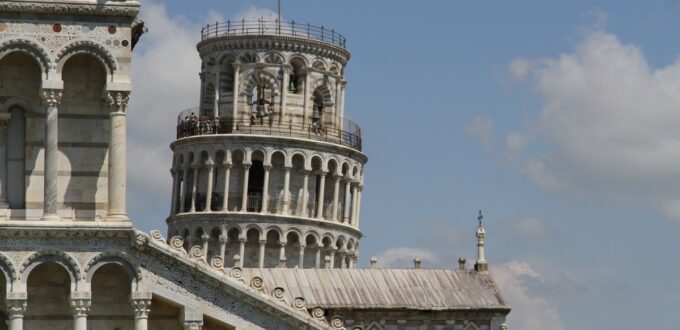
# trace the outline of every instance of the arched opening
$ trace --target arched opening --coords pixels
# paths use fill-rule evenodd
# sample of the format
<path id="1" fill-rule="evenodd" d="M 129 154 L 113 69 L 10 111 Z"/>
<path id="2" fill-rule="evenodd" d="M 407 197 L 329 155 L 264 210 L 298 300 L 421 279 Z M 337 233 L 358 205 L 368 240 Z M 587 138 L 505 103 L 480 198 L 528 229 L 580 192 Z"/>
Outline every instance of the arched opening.
<path id="1" fill-rule="evenodd" d="M 304 75 L 305 63 L 300 57 L 294 57 L 290 60 L 290 64 L 293 69 L 289 77 L 289 84 L 288 89 L 289 93 L 296 94 L 302 94 L 304 90 Z"/>
<path id="2" fill-rule="evenodd" d="M 7 325 L 8 318 L 7 303 L 6 296 L 7 298 L 7 278 L 5 274 L 0 273 L 0 330 L 4 330 L 8 328 Z"/>
<path id="3" fill-rule="evenodd" d="M 191 243 L 191 248 L 198 247 L 202 249 L 204 245 L 204 239 L 207 239 L 207 237 L 204 238 L 203 236 L 206 235 L 203 228 L 199 227 L 195 230 L 195 234 L 193 239 Z"/>
<path id="4" fill-rule="evenodd" d="M 323 192 L 321 191 L 322 161 L 319 156 L 314 156 L 311 160 L 311 170 L 312 178 L 310 181 L 308 201 L 309 205 L 309 213 L 308 213 L 310 217 L 319 217 L 318 208 L 319 196 L 322 196 Z M 325 178 L 324 180 L 324 185 L 327 185 Z"/>
<path id="5" fill-rule="evenodd" d="M 351 204 L 351 190 L 349 184 L 350 174 L 349 163 L 342 163 L 342 177 L 340 191 L 340 195 L 338 211 L 338 221 L 344 223 L 348 222 L 350 208 Z"/>
<path id="6" fill-rule="evenodd" d="M 196 196 L 195 207 L 197 211 L 205 211 L 207 199 L 208 173 L 208 164 L 210 160 L 208 153 L 205 151 L 200 152 L 200 166 L 198 169 L 198 178 L 196 190 Z M 213 184 L 214 182 L 214 176 L 213 178 Z"/>
<path id="7" fill-rule="evenodd" d="M 331 266 L 326 264 L 326 257 L 330 257 L 332 251 L 334 246 L 333 247 L 332 239 L 327 236 L 322 239 L 322 241 L 323 249 L 321 250 L 320 261 L 320 267 L 323 268 L 329 268 L 327 267 Z"/>
<path id="8" fill-rule="evenodd" d="M 345 240 L 343 237 L 339 237 L 336 243 L 335 250 L 336 248 L 336 254 L 334 260 L 334 264 L 333 268 L 343 268 L 343 263 L 344 265 L 346 255 L 345 246 Z"/>
<path id="9" fill-rule="evenodd" d="M 37 265 L 29 274 L 27 280 L 27 307 L 24 318 L 24 329 L 51 329 L 68 330 L 73 329 L 73 314 L 69 300 L 71 289 L 71 277 L 65 268 L 61 265 L 55 262 L 48 261 Z"/>
<path id="10" fill-rule="evenodd" d="M 285 155 L 280 151 L 275 151 L 271 157 L 271 163 L 272 167 L 270 173 L 268 191 L 268 201 L 269 199 L 268 212 L 276 214 L 281 214 L 283 209 L 284 191 L 285 165 Z"/>
<path id="11" fill-rule="evenodd" d="M 218 71 L 219 69 L 219 94 L 218 115 L 220 122 L 219 126 L 227 130 L 230 132 L 234 118 L 233 106 L 234 96 L 234 85 L 235 71 L 234 67 L 235 59 L 232 57 L 225 57 L 220 61 Z"/>
<path id="12" fill-rule="evenodd" d="M 26 138 L 26 124 L 25 111 L 23 108 L 15 106 L 9 110 L 10 118 L 7 129 L 7 147 L 6 151 L 7 167 L 7 181 L 5 189 L 7 193 L 8 204 L 11 209 L 24 209 L 26 202 L 25 198 L 26 180 L 26 176 L 25 172 L 26 166 L 25 162 Z"/>
<path id="13" fill-rule="evenodd" d="M 337 167 L 337 162 L 335 159 L 331 158 L 328 163 L 328 173 L 326 179 L 326 183 L 324 199 L 324 218 L 331 220 L 338 220 L 338 212 L 336 203 L 336 198 L 339 198 L 340 178 L 336 175 L 338 170 Z"/>
<path id="14" fill-rule="evenodd" d="M 268 231 L 266 237 L 266 241 L 264 261 L 264 268 L 274 268 L 278 267 L 280 259 L 281 243 L 281 239 L 280 235 L 277 231 L 272 229 Z"/>
<path id="15" fill-rule="evenodd" d="M 201 329 L 204 330 L 234 330 L 235 328 L 221 322 L 217 320 L 204 315 L 203 320 L 203 325 Z"/>
<path id="16" fill-rule="evenodd" d="M 243 262 L 244 268 L 254 268 L 258 267 L 259 253 L 259 248 L 260 234 L 259 230 L 255 228 L 250 228 L 246 233 L 245 253 Z"/>
<path id="17" fill-rule="evenodd" d="M 239 240 L 240 232 L 238 228 L 231 228 L 227 233 L 227 243 L 225 251 L 225 258 L 224 263 L 225 267 L 232 267 L 236 266 L 234 262 L 234 256 L 241 254 L 240 253 L 240 244 Z"/>
<path id="18" fill-rule="evenodd" d="M 88 328 L 93 329 L 134 329 L 134 311 L 129 301 L 129 297 L 131 290 L 131 279 L 127 270 L 120 265 L 115 263 L 109 263 L 98 268 L 92 277 L 91 286 L 92 297 L 90 313 L 88 315 Z"/>
<path id="19" fill-rule="evenodd" d="M 262 202 L 264 182 L 264 169 L 263 165 L 264 159 L 264 153 L 261 151 L 254 151 L 251 156 L 251 160 L 252 164 L 249 172 L 248 183 L 248 205 L 247 212 L 261 212 L 262 208 Z"/>
<path id="20" fill-rule="evenodd" d="M 193 189 L 193 185 L 194 171 L 191 167 L 194 162 L 194 153 L 190 152 L 188 155 L 184 164 L 183 170 L 182 191 L 184 196 L 182 206 L 182 212 L 189 212 L 191 208 L 192 195 Z"/>
<path id="21" fill-rule="evenodd" d="M 221 232 L 220 228 L 214 227 L 210 232 L 208 246 L 207 257 L 207 261 L 210 262 L 214 256 L 220 256 L 221 245 L 222 243 L 220 242 Z"/>
<path id="22" fill-rule="evenodd" d="M 44 130 L 33 130 L 27 133 L 26 127 L 42 125 L 43 119 L 37 116 L 26 117 L 25 114 L 36 110 L 18 106 L 10 106 L 9 111 L 10 117 L 5 135 L 0 137 L 0 143 L 6 144 L 6 164 L 0 164 L 0 168 L 5 168 L 7 172 L 3 178 L 7 181 L 1 183 L 10 208 L 14 209 L 35 208 L 42 208 L 42 186 L 30 185 L 31 181 L 26 178 L 36 171 L 42 172 L 42 168 L 36 168 L 40 162 L 36 161 L 41 154 L 41 148 L 26 148 L 26 140 L 38 141 L 44 138 Z M 26 53 L 18 51 L 7 54 L 0 59 L 0 95 L 19 100 L 25 104 L 40 104 L 39 93 L 41 87 L 42 71 L 40 64 L 35 58 Z M 26 200 L 27 196 L 33 197 L 28 201 Z"/>
<path id="23" fill-rule="evenodd" d="M 64 207 L 72 209 L 75 219 L 92 219 L 97 215 L 105 217 L 108 207 L 108 166 L 106 162 L 110 138 L 109 111 L 102 101 L 102 92 L 106 85 L 107 72 L 104 66 L 97 57 L 87 54 L 76 54 L 68 59 L 63 67 L 62 76 L 64 87 L 62 102 L 59 108 L 59 142 L 77 142 L 75 143 L 60 143 L 59 149 L 62 159 L 59 170 L 60 182 L 67 182 L 65 192 L 57 199 L 63 201 Z"/>
<path id="24" fill-rule="evenodd" d="M 183 247 L 185 251 L 189 252 L 191 246 L 189 245 L 191 244 L 190 239 L 191 241 L 190 233 L 188 228 L 185 228 L 182 235 L 183 241 Z"/>
<path id="25" fill-rule="evenodd" d="M 244 165 L 245 153 L 241 150 L 234 150 L 232 153 L 232 160 L 233 166 L 230 172 L 230 180 L 229 191 L 228 206 L 230 210 L 235 211 L 241 210 L 243 194 L 244 175 L 245 171 Z"/>
<path id="26" fill-rule="evenodd" d="M 273 121 L 274 107 L 274 95 L 273 88 L 263 81 L 258 81 L 256 86 L 253 87 L 248 93 L 248 103 L 250 111 L 250 125 L 262 125 L 269 124 Z"/>
<path id="27" fill-rule="evenodd" d="M 315 60 L 313 64 L 313 68 L 320 71 L 324 71 L 326 70 L 326 66 L 322 61 L 318 60 Z"/>
<path id="28" fill-rule="evenodd" d="M 289 184 L 290 194 L 289 212 L 291 215 L 304 216 L 308 213 L 305 208 L 304 197 L 308 188 L 309 187 L 304 187 L 304 179 L 308 174 L 305 168 L 305 157 L 301 154 L 295 154 L 292 158 L 292 167 Z"/>
<path id="29" fill-rule="evenodd" d="M 317 253 L 320 247 L 318 242 L 316 236 L 309 234 L 305 240 L 305 250 L 303 268 L 316 268 L 316 261 Z"/>
<path id="30" fill-rule="evenodd" d="M 289 268 L 302 268 L 303 265 L 300 264 L 300 255 L 301 247 L 299 235 L 295 232 L 289 232 L 286 237 L 286 249 L 285 247 L 286 267 Z"/>
<path id="31" fill-rule="evenodd" d="M 211 211 L 219 211 L 223 209 L 225 188 L 226 183 L 225 179 L 226 171 L 226 163 L 225 165 L 226 155 L 223 150 L 216 151 L 214 166 L 214 178 L 213 193 L 211 205 Z"/>

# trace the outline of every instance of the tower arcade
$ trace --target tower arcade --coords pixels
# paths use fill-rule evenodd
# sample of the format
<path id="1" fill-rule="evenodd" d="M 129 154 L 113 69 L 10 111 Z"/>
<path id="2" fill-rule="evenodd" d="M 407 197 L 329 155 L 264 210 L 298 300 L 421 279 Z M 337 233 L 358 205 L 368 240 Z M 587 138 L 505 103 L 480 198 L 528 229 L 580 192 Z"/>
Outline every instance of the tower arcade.
<path id="1" fill-rule="evenodd" d="M 197 46 L 201 60 L 201 98 L 198 107 L 182 111 L 178 118 L 178 139 L 170 145 L 174 153 L 172 170 L 173 184 L 171 214 L 167 221 L 169 236 L 181 236 L 187 249 L 200 248 L 207 261 L 217 257 L 229 266 L 240 265 L 244 267 L 353 268 L 358 255 L 360 209 L 366 156 L 362 151 L 360 127 L 346 118 L 344 104 L 345 86 L 344 71 L 350 56 L 343 36 L 333 30 L 307 24 L 258 21 L 229 21 L 207 26 L 202 30 L 202 40 Z"/>

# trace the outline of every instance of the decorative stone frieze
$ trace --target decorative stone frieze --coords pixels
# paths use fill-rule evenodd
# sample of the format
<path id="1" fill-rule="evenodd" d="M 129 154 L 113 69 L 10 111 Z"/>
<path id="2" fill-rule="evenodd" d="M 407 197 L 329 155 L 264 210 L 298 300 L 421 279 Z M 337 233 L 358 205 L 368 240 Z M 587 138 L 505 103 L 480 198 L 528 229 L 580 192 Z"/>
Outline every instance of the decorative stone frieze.
<path id="1" fill-rule="evenodd" d="M 4 1 L 0 3 L 0 12 L 10 12 L 40 14 L 75 15 L 82 15 L 87 16 L 91 15 L 100 16 L 123 16 L 132 18 L 137 16 L 140 9 L 139 1 L 127 1 L 120 5 L 107 5 L 103 6 L 99 5 L 74 4 L 54 3 L 40 3 L 25 1 Z"/>

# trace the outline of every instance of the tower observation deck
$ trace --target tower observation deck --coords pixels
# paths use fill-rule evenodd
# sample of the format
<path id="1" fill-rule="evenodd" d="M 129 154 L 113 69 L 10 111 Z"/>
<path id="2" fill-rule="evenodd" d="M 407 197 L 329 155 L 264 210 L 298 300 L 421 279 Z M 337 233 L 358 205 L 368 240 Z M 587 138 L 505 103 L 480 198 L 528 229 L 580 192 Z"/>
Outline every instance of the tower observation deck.
<path id="1" fill-rule="evenodd" d="M 177 140 L 172 143 L 173 159 L 172 173 L 173 181 L 171 214 L 167 220 L 169 237 L 182 236 L 186 250 L 201 249 L 207 261 L 220 261 L 226 266 L 238 265 L 248 268 L 296 267 L 301 268 L 352 268 L 358 259 L 359 222 L 366 156 L 363 152 L 360 126 L 345 117 L 344 101 L 345 87 L 344 70 L 350 57 L 344 37 L 332 29 L 294 22 L 240 20 L 208 25 L 202 29 L 197 49 L 202 60 L 200 101 L 197 107 L 181 111 L 177 123 Z"/>

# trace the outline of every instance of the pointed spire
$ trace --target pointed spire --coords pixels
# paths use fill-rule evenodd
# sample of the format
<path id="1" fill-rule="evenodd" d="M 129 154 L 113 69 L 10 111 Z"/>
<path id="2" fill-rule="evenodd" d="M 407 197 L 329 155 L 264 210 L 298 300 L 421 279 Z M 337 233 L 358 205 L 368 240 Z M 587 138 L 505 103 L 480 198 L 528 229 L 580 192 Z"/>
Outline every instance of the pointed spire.
<path id="1" fill-rule="evenodd" d="M 483 272 L 488 272 L 488 265 L 485 259 L 484 247 L 484 243 L 486 232 L 483 226 L 482 222 L 483 218 L 482 212 L 480 209 L 478 219 L 478 227 L 476 232 L 477 244 L 478 255 L 474 267 L 476 271 Z"/>

